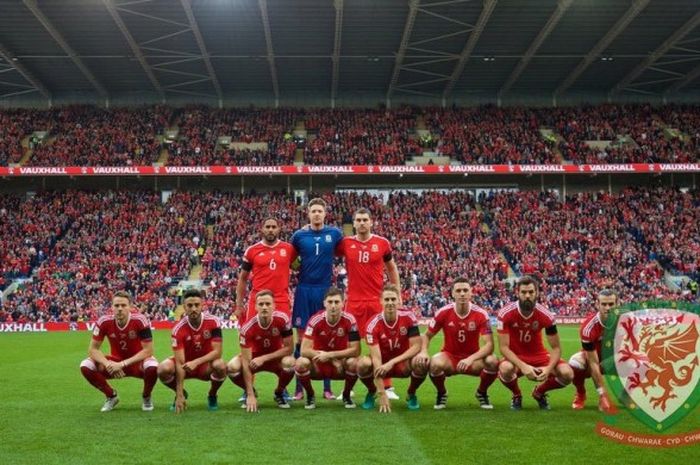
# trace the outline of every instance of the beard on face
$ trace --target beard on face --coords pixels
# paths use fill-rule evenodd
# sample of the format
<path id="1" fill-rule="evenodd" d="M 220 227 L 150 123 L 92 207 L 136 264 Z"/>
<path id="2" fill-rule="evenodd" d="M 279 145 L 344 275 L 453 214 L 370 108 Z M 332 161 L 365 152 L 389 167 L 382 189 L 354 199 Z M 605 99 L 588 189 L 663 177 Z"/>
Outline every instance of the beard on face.
<path id="1" fill-rule="evenodd" d="M 533 301 L 527 300 L 521 300 L 519 301 L 520 309 L 523 311 L 528 313 L 534 310 L 535 304 Z"/>

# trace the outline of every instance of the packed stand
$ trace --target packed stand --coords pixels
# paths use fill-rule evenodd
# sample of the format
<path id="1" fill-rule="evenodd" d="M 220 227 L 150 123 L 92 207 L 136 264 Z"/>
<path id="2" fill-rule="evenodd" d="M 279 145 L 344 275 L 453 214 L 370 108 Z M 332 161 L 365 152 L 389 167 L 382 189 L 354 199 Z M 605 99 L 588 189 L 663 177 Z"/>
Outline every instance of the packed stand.
<path id="1" fill-rule="evenodd" d="M 684 163 L 697 161 L 699 149 L 697 131 L 692 125 L 693 120 L 697 122 L 700 118 L 700 113 L 697 107 L 680 107 L 673 105 L 654 107 L 650 105 L 608 105 L 540 109 L 537 113 L 544 126 L 553 127 L 563 139 L 559 145 L 563 158 L 577 164 L 638 163 Z M 690 131 L 691 137 L 675 137 L 666 129 L 667 125 L 679 126 L 684 130 Z M 595 148 L 588 145 L 585 141 L 612 141 L 608 148 Z"/>
<path id="2" fill-rule="evenodd" d="M 633 232 L 639 240 L 646 244 L 660 262 L 674 273 L 688 275 L 696 280 L 700 279 L 700 193 L 697 189 L 685 192 L 674 189 L 661 188 L 653 190 L 645 189 L 627 189 L 621 195 L 624 201 L 620 203 L 627 207 L 623 213 L 626 222 L 633 228 Z"/>
<path id="3" fill-rule="evenodd" d="M 69 191 L 60 193 L 47 193 L 29 197 L 12 194 L 0 194 L 0 224 L 2 224 L 2 235 L 0 235 L 0 290 L 4 289 L 14 278 L 28 278 L 32 270 L 46 260 L 55 244 L 80 213 L 79 207 L 71 201 L 75 191 Z"/>
<path id="4" fill-rule="evenodd" d="M 494 106 L 482 106 L 466 108 L 425 108 L 423 115 L 423 119 L 434 140 L 433 150 L 440 155 L 450 156 L 461 163 L 470 165 L 477 164 L 560 164 L 551 142 L 544 139 L 538 130 L 542 125 L 534 111 L 524 108 L 513 107 L 509 108 L 498 108 Z"/>
<path id="5" fill-rule="evenodd" d="M 624 301 L 677 296 L 662 283 L 663 269 L 649 254 L 649 250 L 630 233 L 624 217 L 632 207 L 617 196 L 603 193 L 570 195 L 562 203 L 554 193 L 521 192 L 517 193 L 495 193 L 480 199 L 493 229 L 495 246 L 505 252 L 517 273 L 537 275 L 541 280 L 543 293 L 549 305 L 559 314 L 579 315 L 591 310 L 596 290 L 606 287 L 617 289 Z"/>
<path id="6" fill-rule="evenodd" d="M 136 297 L 136 303 L 142 311 L 154 319 L 165 319 L 175 304 L 174 298 L 169 295 L 170 288 L 186 276 L 193 263 L 196 250 L 205 237 L 203 218 L 192 211 L 186 195 L 175 193 L 165 205 L 160 202 L 160 194 L 121 192 L 72 192 L 65 200 L 66 208 L 77 212 L 63 237 L 58 240 L 46 259 L 36 271 L 33 283 L 29 283 L 10 296 L 4 306 L 10 314 L 20 309 L 34 319 L 66 321 L 92 320 L 108 310 L 112 293 L 118 290 L 126 290 Z M 47 198 L 38 196 L 37 202 L 45 202 Z"/>
<path id="7" fill-rule="evenodd" d="M 294 160 L 294 151 L 296 146 L 289 136 L 299 116 L 299 112 L 291 109 L 266 109 L 256 108 L 234 109 L 214 109 L 203 106 L 191 106 L 182 110 L 178 119 L 179 139 L 170 145 L 168 164 L 178 166 L 217 165 L 259 166 L 272 165 L 291 165 Z M 248 149 L 219 147 L 217 143 L 220 136 L 230 136 L 233 143 L 267 143 L 267 149 Z"/>
<path id="8" fill-rule="evenodd" d="M 35 148 L 28 164 L 32 166 L 129 166 L 150 165 L 158 159 L 162 145 L 160 136 L 168 123 L 171 110 L 167 107 L 160 106 L 136 108 L 104 109 L 91 106 L 73 106 L 52 110 L 48 137 L 46 141 Z"/>
<path id="9" fill-rule="evenodd" d="M 414 134 L 416 124 L 414 108 L 403 107 L 398 109 L 387 110 L 365 109 L 329 109 L 307 110 L 305 117 L 305 127 L 309 134 L 304 153 L 304 163 L 311 165 L 402 165 L 420 150 Z"/>

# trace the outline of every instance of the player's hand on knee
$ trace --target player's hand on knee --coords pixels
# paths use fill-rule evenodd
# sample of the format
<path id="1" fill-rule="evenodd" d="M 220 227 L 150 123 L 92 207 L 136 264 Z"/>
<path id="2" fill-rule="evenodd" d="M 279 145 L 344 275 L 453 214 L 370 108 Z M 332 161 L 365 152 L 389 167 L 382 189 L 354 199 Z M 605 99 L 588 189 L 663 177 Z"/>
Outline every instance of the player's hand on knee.
<path id="1" fill-rule="evenodd" d="M 426 352 L 421 351 L 420 353 L 416 355 L 415 360 L 416 365 L 420 368 L 427 368 L 430 359 L 428 353 Z"/>
<path id="2" fill-rule="evenodd" d="M 524 376 L 528 379 L 532 381 L 538 381 L 541 371 L 540 369 L 527 365 L 522 371 Z"/>
<path id="3" fill-rule="evenodd" d="M 465 359 L 460 360 L 457 365 L 456 368 L 459 373 L 467 373 L 472 362 L 469 358 L 465 358 Z"/>
<path id="4" fill-rule="evenodd" d="M 327 362 L 332 358 L 330 357 L 329 357 L 328 353 L 323 351 L 319 351 L 319 353 L 312 359 L 316 362 L 320 362 L 322 363 Z"/>
<path id="5" fill-rule="evenodd" d="M 544 381 L 552 374 L 552 370 L 548 368 L 539 368 L 535 370 L 539 370 L 539 374 L 537 378 L 537 381 Z"/>
<path id="6" fill-rule="evenodd" d="M 115 378 L 122 378 L 126 376 L 125 372 L 121 369 L 118 369 L 118 370 L 113 373 L 112 373 Z"/>
<path id="7" fill-rule="evenodd" d="M 190 373 L 196 370 L 196 369 L 198 365 L 193 361 L 189 361 L 191 362 L 187 362 L 183 365 L 183 369 L 187 372 Z"/>
<path id="8" fill-rule="evenodd" d="M 260 357 L 259 357 L 252 359 L 250 362 L 250 368 L 254 370 L 255 370 L 261 367 L 264 363 L 264 361 L 262 361 Z"/>

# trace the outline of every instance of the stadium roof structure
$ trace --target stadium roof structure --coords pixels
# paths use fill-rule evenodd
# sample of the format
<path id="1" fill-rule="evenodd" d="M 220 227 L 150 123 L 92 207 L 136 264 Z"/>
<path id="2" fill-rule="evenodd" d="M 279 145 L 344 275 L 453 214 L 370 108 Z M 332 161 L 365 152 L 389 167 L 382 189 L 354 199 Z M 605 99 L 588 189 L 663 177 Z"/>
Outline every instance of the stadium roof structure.
<path id="1" fill-rule="evenodd" d="M 245 101 L 250 95 L 263 95 L 276 103 L 292 103 L 313 95 L 331 105 L 367 96 L 388 102 L 410 99 L 447 104 L 454 101 L 507 99 L 514 96 L 545 96 L 553 100 L 592 93 L 610 98 L 671 98 L 700 92 L 700 2 L 696 0 L 0 0 L 0 102 L 21 99 L 53 100 L 72 99 L 115 101 L 128 95 L 134 100 L 171 101 L 181 99 L 216 102 Z"/>

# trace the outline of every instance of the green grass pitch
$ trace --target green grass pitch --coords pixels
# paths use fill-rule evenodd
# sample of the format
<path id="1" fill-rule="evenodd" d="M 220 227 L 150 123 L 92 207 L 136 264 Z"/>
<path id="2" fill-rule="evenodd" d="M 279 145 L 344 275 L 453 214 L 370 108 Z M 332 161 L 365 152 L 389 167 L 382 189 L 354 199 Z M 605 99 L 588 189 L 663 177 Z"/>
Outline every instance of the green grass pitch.
<path id="1" fill-rule="evenodd" d="M 535 383 L 520 381 L 525 395 L 522 412 L 509 411 L 509 392 L 497 381 L 490 390 L 494 411 L 482 411 L 473 396 L 479 379 L 471 377 L 448 378 L 449 401 L 447 410 L 433 411 L 435 390 L 428 379 L 418 392 L 422 410 L 409 413 L 404 404 L 406 380 L 394 381 L 401 400 L 392 402 L 393 414 L 381 416 L 377 411 L 345 410 L 340 402 L 319 400 L 315 411 L 306 411 L 299 402 L 286 412 L 275 407 L 272 398 L 273 376 L 263 373 L 257 377 L 262 412 L 250 415 L 238 408 L 239 389 L 227 381 L 219 393 L 220 411 L 206 411 L 206 383 L 193 380 L 186 383 L 190 396 L 189 409 L 180 416 L 167 411 L 174 395 L 160 383 L 154 390 L 155 412 L 145 413 L 140 410 L 141 381 L 130 379 L 114 381 L 122 402 L 112 413 L 99 413 L 104 397 L 83 379 L 77 367 L 86 354 L 90 333 L 76 333 L 30 333 L 0 334 L 0 456 L 3 464 L 220 464 L 228 463 L 255 464 L 361 463 L 459 464 L 560 464 L 633 463 L 638 464 L 697 463 L 698 446 L 673 449 L 644 449 L 615 444 L 596 435 L 594 425 L 603 418 L 596 408 L 596 396 L 590 383 L 587 409 L 576 413 L 569 408 L 574 391 L 573 386 L 551 393 L 552 411 L 540 412 L 529 394 Z M 576 327 L 560 328 L 566 358 L 579 348 Z M 700 430 L 700 411 L 696 411 L 669 430 L 669 434 Z M 651 432 L 624 411 L 614 426 L 642 433 Z M 168 332 L 155 332 L 156 355 L 159 360 L 170 355 Z M 227 359 L 237 353 L 235 331 L 224 334 L 224 352 Z M 361 402 L 366 389 L 358 382 L 355 400 Z M 343 382 L 334 382 L 334 390 L 339 391 Z M 432 350 L 438 350 L 440 341 L 433 341 Z"/>

